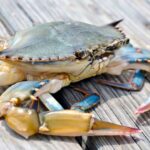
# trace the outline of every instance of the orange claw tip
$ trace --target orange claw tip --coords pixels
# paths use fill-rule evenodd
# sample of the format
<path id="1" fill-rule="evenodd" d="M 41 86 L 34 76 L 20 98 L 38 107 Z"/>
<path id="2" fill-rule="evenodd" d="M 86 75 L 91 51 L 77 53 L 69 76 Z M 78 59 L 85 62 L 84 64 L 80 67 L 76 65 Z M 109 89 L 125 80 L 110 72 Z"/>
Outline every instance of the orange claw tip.
<path id="1" fill-rule="evenodd" d="M 137 114 L 141 114 L 150 110 L 150 103 L 145 103 L 143 104 L 133 113 Z"/>
<path id="2" fill-rule="evenodd" d="M 92 130 L 94 134 L 94 135 L 109 136 L 127 136 L 133 134 L 141 133 L 142 131 L 142 130 L 135 128 L 133 128 L 125 126 L 119 125 L 112 123 L 102 121 L 96 120 L 95 121 L 93 125 Z"/>
<path id="3" fill-rule="evenodd" d="M 127 127 L 125 127 L 125 129 L 121 131 L 118 132 L 119 133 L 120 132 L 120 135 L 125 136 L 131 135 L 134 134 L 142 133 L 143 131 L 139 129 L 135 128 Z M 116 133 L 116 135 L 117 135 L 117 134 Z M 118 135 L 119 135 L 119 134 L 118 133 Z"/>
<path id="4" fill-rule="evenodd" d="M 140 129 L 135 128 L 131 128 L 130 134 L 131 133 L 132 134 L 141 133 L 144 132 Z"/>
<path id="5" fill-rule="evenodd" d="M 141 114 L 145 112 L 139 110 L 138 108 L 137 110 L 135 110 L 134 114 L 138 114 L 136 115 Z"/>

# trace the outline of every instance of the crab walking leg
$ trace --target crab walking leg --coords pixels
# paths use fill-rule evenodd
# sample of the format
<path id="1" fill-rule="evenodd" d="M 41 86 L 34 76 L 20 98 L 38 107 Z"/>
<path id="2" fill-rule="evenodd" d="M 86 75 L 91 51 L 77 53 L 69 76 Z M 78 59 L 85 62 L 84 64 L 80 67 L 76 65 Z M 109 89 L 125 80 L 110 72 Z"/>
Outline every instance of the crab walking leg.
<path id="1" fill-rule="evenodd" d="M 115 56 L 111 61 L 111 62 L 106 68 L 105 72 L 114 75 L 119 75 L 123 72 L 122 71 L 131 69 L 136 70 L 136 69 L 141 70 L 148 72 L 150 72 L 150 65 L 149 67 L 150 59 L 150 52 L 149 50 L 141 49 L 137 49 L 133 47 L 130 44 L 125 47 L 120 48 L 118 51 L 117 50 Z"/>
<path id="2" fill-rule="evenodd" d="M 59 103 L 52 95 L 48 93 L 46 93 L 42 94 L 40 97 L 39 95 L 40 100 L 49 111 L 58 111 L 63 110 L 63 108 Z"/>
<path id="3" fill-rule="evenodd" d="M 116 73 L 112 71 L 114 71 L 119 70 L 119 74 L 123 71 L 121 70 L 127 69 L 131 67 L 131 69 L 138 68 L 137 66 L 139 66 L 144 70 L 148 70 L 147 66 L 142 65 L 142 63 L 149 63 L 150 56 L 150 52 L 149 51 L 144 49 L 134 48 L 132 45 L 128 44 L 128 45 L 121 48 L 117 51 L 116 56 L 114 59 L 115 63 L 113 62 L 111 63 L 114 63 L 112 67 L 111 65 L 112 68 L 109 68 L 108 71 L 109 72 L 113 74 L 115 74 Z M 96 82 L 103 84 L 104 84 L 115 87 L 128 90 L 140 90 L 142 87 L 144 83 L 144 78 L 145 80 L 144 74 L 138 69 L 137 69 L 130 80 L 126 83 L 118 83 L 105 80 L 101 79 L 100 79 Z M 118 65 L 117 63 L 118 60 Z M 140 64 L 135 64 L 138 63 Z M 141 62 L 141 67 L 140 65 Z"/>
<path id="4" fill-rule="evenodd" d="M 73 104 L 70 109 L 75 110 L 82 111 L 84 111 L 88 110 L 96 105 L 100 102 L 100 96 L 95 93 L 91 93 L 93 94 L 90 94 L 85 97 L 80 101 Z M 59 103 L 52 95 L 48 93 L 45 93 L 39 96 L 40 100 L 49 111 L 58 111 L 63 110 L 63 108 Z"/>
<path id="5" fill-rule="evenodd" d="M 100 96 L 96 93 L 94 93 L 88 90 L 85 90 L 81 88 L 73 87 L 73 89 L 79 92 L 80 92 L 86 96 L 79 102 L 74 103 L 71 107 L 72 110 L 84 111 L 83 112 L 90 109 L 98 104 L 99 104 L 100 100 Z"/>
<path id="6" fill-rule="evenodd" d="M 77 102 L 71 106 L 71 109 L 74 110 L 85 111 L 97 105 L 100 101 L 100 96 L 95 93 L 91 94 L 85 97 L 82 101 L 78 102 Z"/>
<path id="7" fill-rule="evenodd" d="M 41 127 L 40 125 L 39 131 L 40 133 L 49 135 L 66 136 L 80 136 L 84 135 L 89 136 L 103 136 L 108 135 L 106 136 L 117 135 L 128 135 L 137 133 L 141 132 L 141 130 L 133 128 L 123 126 L 114 124 L 112 123 L 101 121 L 98 120 L 94 118 L 92 114 L 88 113 L 83 113 L 78 111 L 72 110 L 65 110 L 61 111 L 53 112 L 41 113 L 40 116 L 40 121 Z"/>
<path id="8" fill-rule="evenodd" d="M 141 70 L 136 70 L 134 74 L 132 76 L 130 80 L 126 83 L 119 83 L 106 80 L 102 79 L 99 79 L 95 81 L 98 83 L 103 84 L 114 87 L 123 89 L 128 90 L 133 90 L 135 91 L 140 90 L 143 86 L 144 85 L 145 77 Z"/>
<path id="9" fill-rule="evenodd" d="M 125 47 L 121 48 L 116 52 L 116 56 L 113 58 L 111 63 L 107 67 L 105 72 L 109 73 L 110 74 L 116 75 L 120 75 L 123 70 L 134 69 L 139 69 L 143 70 L 147 72 L 150 72 L 150 51 L 145 49 L 136 49 L 131 46 L 132 45 L 128 45 Z M 148 100 L 138 108 L 135 112 L 135 113 L 139 114 L 147 111 L 150 110 L 150 98 L 148 98 Z M 142 85 L 144 80 L 144 76 L 139 74 L 137 79 L 138 79 L 137 81 L 135 80 L 139 85 Z M 113 85 L 114 85 L 114 83 L 110 83 Z"/>

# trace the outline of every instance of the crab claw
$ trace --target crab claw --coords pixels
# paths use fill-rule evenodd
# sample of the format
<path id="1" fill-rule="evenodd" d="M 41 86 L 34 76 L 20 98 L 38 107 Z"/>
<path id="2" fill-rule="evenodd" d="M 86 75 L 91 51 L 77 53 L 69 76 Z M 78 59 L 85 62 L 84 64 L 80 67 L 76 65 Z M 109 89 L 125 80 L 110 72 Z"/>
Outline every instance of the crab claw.
<path id="1" fill-rule="evenodd" d="M 148 100 L 147 100 L 138 108 L 137 109 L 135 112 L 135 114 L 141 114 L 150 110 L 150 98 L 149 96 Z"/>
<path id="2" fill-rule="evenodd" d="M 102 135 L 100 136 L 104 135 L 108 136 L 115 135 L 125 135 L 123 136 L 132 134 L 141 133 L 142 131 L 142 130 L 135 128 L 128 127 L 115 124 L 107 122 L 96 120 L 98 119 L 95 119 L 93 125 L 91 133 L 93 134 L 91 134 L 92 136 L 95 135 L 95 136 L 98 135 L 96 136 Z"/>
<path id="3" fill-rule="evenodd" d="M 88 113 L 83 113 L 78 111 L 72 110 L 65 110 L 61 111 L 53 112 L 48 112 L 40 115 L 40 121 L 41 125 L 39 129 L 39 132 L 43 134 L 51 135 L 64 136 L 80 136 L 84 135 L 89 136 L 102 136 L 121 135 L 128 135 L 138 133 L 142 132 L 141 131 L 141 130 L 124 126 L 118 125 L 112 123 L 101 121 L 100 121 L 94 118 L 92 114 Z"/>
<path id="4" fill-rule="evenodd" d="M 5 116 L 6 121 L 9 127 L 22 136 L 26 138 L 27 138 L 37 133 L 60 136 L 80 136 L 84 135 L 89 136 L 102 136 L 123 135 L 128 135 L 138 133 L 142 132 L 141 131 L 141 130 L 124 126 L 118 125 L 112 123 L 96 120 L 91 113 L 83 113 L 78 111 L 72 110 L 66 110 L 51 112 L 45 112 L 41 113 L 38 117 L 38 113 L 33 109 L 15 107 L 13 106 L 8 110 L 6 115 Z"/>
<path id="5" fill-rule="evenodd" d="M 38 133 L 39 125 L 39 121 L 37 113 L 34 109 L 23 108 L 15 107 L 14 106 L 12 107 L 8 110 L 6 116 L 5 114 L 5 119 L 9 127 L 22 136 L 26 138 L 28 138 L 28 137 L 37 133 Z"/>
<path id="6" fill-rule="evenodd" d="M 0 97 L 0 117 L 4 116 L 9 108 L 13 106 L 19 105 L 21 103 L 28 98 L 29 98 L 31 89 L 34 87 L 35 83 L 38 83 L 35 81 L 23 81 L 25 82 L 20 82 L 13 85 L 6 90 Z"/>

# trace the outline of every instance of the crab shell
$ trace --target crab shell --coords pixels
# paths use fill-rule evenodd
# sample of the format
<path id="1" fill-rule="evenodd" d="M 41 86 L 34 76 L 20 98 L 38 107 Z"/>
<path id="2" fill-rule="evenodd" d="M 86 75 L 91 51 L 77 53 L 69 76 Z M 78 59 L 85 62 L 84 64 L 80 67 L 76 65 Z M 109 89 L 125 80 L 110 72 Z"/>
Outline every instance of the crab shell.
<path id="1" fill-rule="evenodd" d="M 6 63 L 1 65 L 3 69 L 5 65 L 5 68 L 9 68 L 9 78 L 4 73 L 4 76 L 11 80 L 5 84 L 11 84 L 25 79 L 30 80 L 39 80 L 56 76 L 58 74 L 64 73 L 69 75 L 70 82 L 76 82 L 83 79 L 100 74 L 105 71 L 105 66 L 107 66 L 111 58 L 114 54 L 113 50 L 114 50 L 129 42 L 128 40 L 123 33 L 122 33 L 115 27 L 120 21 L 101 27 L 84 23 L 78 22 L 53 22 L 35 26 L 23 31 L 19 32 L 4 43 L 6 48 L 0 52 L 0 60 Z M 14 76 L 10 77 L 11 67 L 13 71 L 18 77 Z M 99 64 L 101 61 L 101 67 Z"/>

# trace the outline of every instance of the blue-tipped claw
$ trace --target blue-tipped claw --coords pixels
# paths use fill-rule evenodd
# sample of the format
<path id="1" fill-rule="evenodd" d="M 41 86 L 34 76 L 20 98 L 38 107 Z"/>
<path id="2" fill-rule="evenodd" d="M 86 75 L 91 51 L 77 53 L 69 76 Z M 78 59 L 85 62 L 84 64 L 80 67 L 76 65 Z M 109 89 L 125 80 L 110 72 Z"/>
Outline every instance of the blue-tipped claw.
<path id="1" fill-rule="evenodd" d="M 94 93 L 93 94 L 86 96 L 83 100 L 72 105 L 71 109 L 76 110 L 85 111 L 91 108 L 96 105 L 100 102 L 100 96 Z"/>
<path id="2" fill-rule="evenodd" d="M 129 81 L 132 85 L 132 87 L 135 87 L 135 90 L 138 90 L 142 88 L 144 83 L 145 77 L 143 73 L 141 72 L 143 71 L 137 70 L 136 69 L 135 73 L 131 79 L 131 81 Z"/>
<path id="3" fill-rule="evenodd" d="M 135 72 L 129 81 L 130 82 L 124 83 L 118 83 L 106 80 L 101 79 L 97 80 L 97 83 L 103 84 L 114 87 L 123 89 L 128 90 L 140 90 L 143 86 L 145 78 L 144 74 L 141 72 L 143 71 L 137 70 Z"/>

